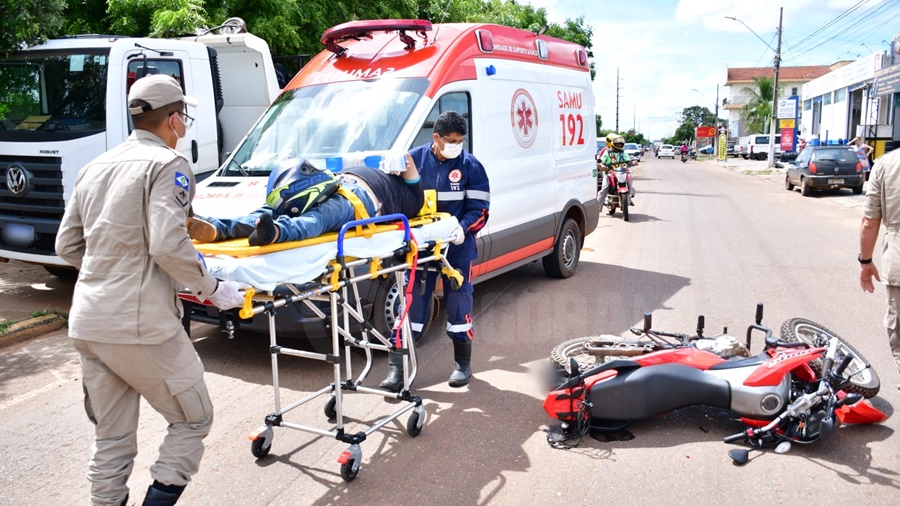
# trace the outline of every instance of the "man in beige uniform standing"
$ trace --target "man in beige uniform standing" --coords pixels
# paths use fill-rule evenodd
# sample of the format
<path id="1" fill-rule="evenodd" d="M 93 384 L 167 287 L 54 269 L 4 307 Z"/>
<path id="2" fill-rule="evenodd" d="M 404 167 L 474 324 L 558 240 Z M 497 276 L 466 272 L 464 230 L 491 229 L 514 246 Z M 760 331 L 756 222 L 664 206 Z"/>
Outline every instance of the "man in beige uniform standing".
<path id="1" fill-rule="evenodd" d="M 884 324 L 887 329 L 890 347 L 896 364 L 900 372 L 900 329 L 898 329 L 898 315 L 900 315 L 900 150 L 896 150 L 877 159 L 869 178 L 860 235 L 860 252 L 858 258 L 861 265 L 860 284 L 863 290 L 870 293 L 874 291 L 873 279 L 881 281 L 878 269 L 872 261 L 873 253 L 879 232 L 881 221 L 885 223 L 886 233 L 883 242 L 881 259 L 885 277 L 884 282 L 887 289 L 887 312 L 884 319 Z"/>
<path id="2" fill-rule="evenodd" d="M 174 505 L 192 475 L 197 472 L 204 449 L 203 440 L 212 426 L 213 410 L 205 382 L 203 365 L 182 325 L 182 308 L 176 292 L 186 287 L 200 298 L 208 298 L 221 309 L 241 306 L 243 284 L 216 280 L 207 270 L 187 234 L 186 224 L 195 183 L 187 160 L 174 149 L 192 121 L 185 111 L 185 105 L 197 106 L 196 99 L 184 96 L 180 84 L 171 76 L 155 75 L 139 79 L 131 88 L 128 99 L 135 129 L 124 143 L 97 158 L 80 171 L 56 241 L 56 254 L 80 270 L 74 291 L 68 331 L 81 358 L 84 386 L 97 430 L 89 470 L 92 505 L 125 505 L 129 491 L 127 485 L 137 451 L 136 435 L 141 396 L 168 421 L 168 431 L 155 464 L 149 469 L 154 482 L 148 489 L 143 505 Z"/>

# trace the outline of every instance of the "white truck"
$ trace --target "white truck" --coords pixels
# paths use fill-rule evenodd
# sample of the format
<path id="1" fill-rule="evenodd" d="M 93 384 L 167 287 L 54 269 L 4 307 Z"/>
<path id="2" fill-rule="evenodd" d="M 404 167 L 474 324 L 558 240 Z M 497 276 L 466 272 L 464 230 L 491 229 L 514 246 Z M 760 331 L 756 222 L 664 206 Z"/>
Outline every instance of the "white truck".
<path id="1" fill-rule="evenodd" d="M 770 134 L 755 134 L 740 138 L 734 152 L 745 159 L 764 160 L 768 158 Z M 774 147 L 776 161 L 781 154 L 780 142 L 781 144 L 780 134 L 776 134 L 775 138 Z"/>
<path id="2" fill-rule="evenodd" d="M 93 158 L 126 140 L 132 129 L 126 102 L 127 93 L 134 81 L 145 75 L 161 73 L 175 76 L 187 94 L 197 97 L 201 105 L 189 113 L 195 117 L 195 126 L 188 131 L 185 152 L 199 181 L 217 168 L 281 91 L 267 42 L 246 32 L 244 23 L 233 17 L 222 26 L 203 35 L 172 39 L 137 38 L 91 35 L 52 40 L 0 59 L 0 262 L 12 259 L 43 265 L 49 272 L 63 276 L 73 272 L 54 252 L 55 237 L 79 170 Z"/>

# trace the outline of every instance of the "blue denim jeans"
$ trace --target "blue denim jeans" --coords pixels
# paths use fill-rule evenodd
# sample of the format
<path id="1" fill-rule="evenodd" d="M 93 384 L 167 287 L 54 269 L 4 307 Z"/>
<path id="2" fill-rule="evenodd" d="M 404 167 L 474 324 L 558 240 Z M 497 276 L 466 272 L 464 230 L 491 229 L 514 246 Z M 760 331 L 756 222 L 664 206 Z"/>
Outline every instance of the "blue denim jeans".
<path id="1" fill-rule="evenodd" d="M 298 217 L 291 217 L 283 215 L 275 216 L 275 222 L 279 230 L 277 242 L 296 241 L 318 236 L 324 233 L 338 231 L 346 223 L 355 220 L 355 211 L 349 200 L 338 194 L 335 194 Z M 247 237 L 254 231 L 257 220 L 262 213 L 275 215 L 270 206 L 266 205 L 247 215 L 231 219 L 204 218 L 217 229 L 217 240 L 223 240 Z M 350 191 L 360 198 L 370 216 L 375 216 L 375 206 L 368 193 L 357 185 L 343 182 L 342 187 Z"/>

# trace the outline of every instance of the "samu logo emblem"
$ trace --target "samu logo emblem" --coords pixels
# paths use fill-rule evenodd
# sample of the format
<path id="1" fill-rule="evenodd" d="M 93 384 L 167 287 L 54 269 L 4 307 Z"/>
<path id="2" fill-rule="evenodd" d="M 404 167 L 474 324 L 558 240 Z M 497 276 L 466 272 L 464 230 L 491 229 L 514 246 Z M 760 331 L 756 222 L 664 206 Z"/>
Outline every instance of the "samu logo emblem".
<path id="1" fill-rule="evenodd" d="M 7 168 L 6 175 L 6 181 L 7 189 L 13 194 L 19 196 L 25 194 L 28 188 L 29 178 L 28 172 L 19 163 L 14 163 Z"/>

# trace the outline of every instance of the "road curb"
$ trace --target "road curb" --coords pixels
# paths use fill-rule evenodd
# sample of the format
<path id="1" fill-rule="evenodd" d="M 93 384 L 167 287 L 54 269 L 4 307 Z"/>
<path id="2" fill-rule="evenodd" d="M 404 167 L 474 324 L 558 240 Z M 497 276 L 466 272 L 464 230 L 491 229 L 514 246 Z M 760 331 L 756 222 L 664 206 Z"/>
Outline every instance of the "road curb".
<path id="1" fill-rule="evenodd" d="M 67 321 L 66 317 L 60 314 L 50 314 L 31 318 L 11 324 L 4 333 L 0 333 L 0 348 L 12 345 L 33 337 L 36 337 L 62 328 L 67 325 Z"/>

